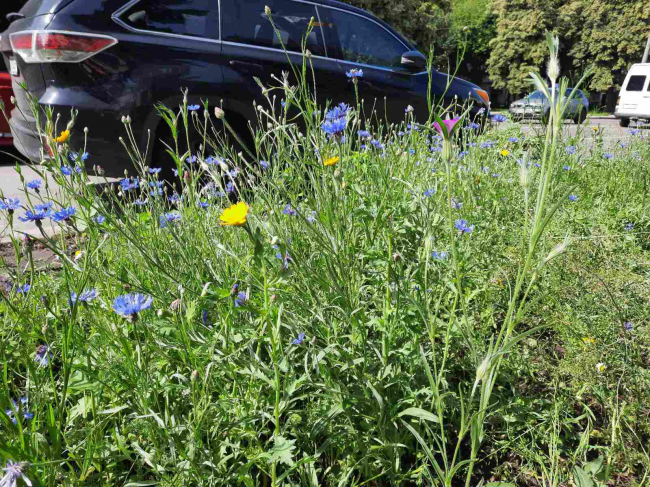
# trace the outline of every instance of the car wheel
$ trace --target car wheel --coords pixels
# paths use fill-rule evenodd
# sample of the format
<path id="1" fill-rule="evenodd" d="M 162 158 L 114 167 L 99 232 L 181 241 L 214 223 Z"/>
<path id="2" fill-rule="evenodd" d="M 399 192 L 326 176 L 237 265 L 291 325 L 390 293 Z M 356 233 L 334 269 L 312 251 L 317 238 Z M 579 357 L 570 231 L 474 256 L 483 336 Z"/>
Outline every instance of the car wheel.
<path id="1" fill-rule="evenodd" d="M 619 121 L 619 125 L 624 128 L 626 128 L 628 127 L 630 123 L 630 119 L 628 118 L 620 118 Z"/>
<path id="2" fill-rule="evenodd" d="M 578 124 L 583 124 L 587 117 L 587 112 L 585 108 L 583 107 L 578 114 L 574 120 L 575 123 Z"/>

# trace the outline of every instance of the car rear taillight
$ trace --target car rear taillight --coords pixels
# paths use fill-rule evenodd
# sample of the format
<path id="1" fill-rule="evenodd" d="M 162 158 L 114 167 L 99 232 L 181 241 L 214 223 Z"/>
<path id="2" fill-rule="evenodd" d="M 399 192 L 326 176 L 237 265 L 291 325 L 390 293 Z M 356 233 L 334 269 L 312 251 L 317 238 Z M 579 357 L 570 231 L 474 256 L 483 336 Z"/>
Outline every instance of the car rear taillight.
<path id="1" fill-rule="evenodd" d="M 110 36 L 62 31 L 24 31 L 11 34 L 10 39 L 13 52 L 19 55 L 27 63 L 51 63 L 55 62 L 72 63 L 80 62 L 118 43 L 118 40 Z"/>

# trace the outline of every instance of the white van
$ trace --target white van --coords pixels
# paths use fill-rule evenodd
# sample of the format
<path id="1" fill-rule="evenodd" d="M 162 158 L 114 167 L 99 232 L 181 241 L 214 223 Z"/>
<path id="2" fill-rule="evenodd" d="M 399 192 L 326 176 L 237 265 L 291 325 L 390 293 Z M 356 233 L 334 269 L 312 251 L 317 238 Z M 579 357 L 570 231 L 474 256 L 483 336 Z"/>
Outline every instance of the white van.
<path id="1" fill-rule="evenodd" d="M 650 63 L 640 63 L 632 65 L 627 75 L 620 91 L 619 96 L 615 110 L 615 115 L 622 127 L 626 127 L 630 124 L 630 119 L 644 119 L 650 122 Z"/>

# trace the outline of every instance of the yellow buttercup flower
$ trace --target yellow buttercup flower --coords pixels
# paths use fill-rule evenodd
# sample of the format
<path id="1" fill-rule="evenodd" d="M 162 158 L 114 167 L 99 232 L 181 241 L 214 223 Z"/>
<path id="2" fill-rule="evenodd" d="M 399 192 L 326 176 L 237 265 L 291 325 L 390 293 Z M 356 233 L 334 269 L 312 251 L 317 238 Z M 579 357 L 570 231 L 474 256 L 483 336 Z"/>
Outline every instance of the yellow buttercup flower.
<path id="1" fill-rule="evenodd" d="M 595 340 L 593 338 L 587 337 L 585 337 L 581 339 L 585 345 L 591 345 L 595 344 Z"/>
<path id="2" fill-rule="evenodd" d="M 594 131 L 598 131 L 599 129 L 599 127 L 595 126 L 593 126 L 592 129 Z"/>
<path id="3" fill-rule="evenodd" d="M 336 156 L 325 160 L 324 162 L 324 166 L 332 166 L 339 162 L 340 161 L 340 157 Z"/>
<path id="4" fill-rule="evenodd" d="M 56 141 L 59 143 L 64 143 L 69 139 L 70 135 L 70 131 L 69 130 L 65 130 L 61 132 L 60 136 L 56 138 Z"/>
<path id="5" fill-rule="evenodd" d="M 220 217 L 221 225 L 226 226 L 241 226 L 245 224 L 247 220 L 247 214 L 250 207 L 244 202 L 240 202 L 233 205 L 228 208 L 224 209 Z"/>
<path id="6" fill-rule="evenodd" d="M 510 155 L 510 151 L 509 151 L 506 149 L 505 149 L 500 152 L 502 156 L 508 156 Z"/>

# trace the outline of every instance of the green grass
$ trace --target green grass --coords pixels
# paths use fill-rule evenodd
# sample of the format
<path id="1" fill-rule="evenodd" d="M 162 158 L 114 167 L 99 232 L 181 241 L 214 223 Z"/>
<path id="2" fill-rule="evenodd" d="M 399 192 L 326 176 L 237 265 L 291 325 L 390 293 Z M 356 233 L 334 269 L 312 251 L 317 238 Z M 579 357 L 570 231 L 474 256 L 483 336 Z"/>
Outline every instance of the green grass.
<path id="1" fill-rule="evenodd" d="M 269 106 L 258 112 L 264 131 L 255 132 L 255 147 L 239 156 L 227 144 L 227 119 L 212 121 L 198 112 L 160 107 L 161 117 L 179 128 L 178 146 L 170 150 L 169 161 L 188 176 L 150 196 L 159 176 L 139 165 L 139 188 L 99 191 L 87 183 L 87 174 L 62 175 L 70 150 L 83 148 L 83 133 L 76 129 L 42 170 L 43 179 L 54 180 L 65 189 L 60 199 L 46 188 L 25 191 L 24 206 L 52 201 L 54 211 L 73 205 L 76 215 L 61 223 L 59 237 L 36 236 L 60 257 L 61 270 L 35 270 L 30 245 L 15 234 L 15 266 L 4 265 L 10 281 L 1 306 L 0 459 L 24 462 L 23 471 L 37 485 L 376 485 L 474 485 L 492 479 L 519 485 L 605 485 L 603 478 L 638 486 L 647 480 L 650 386 L 648 165 L 650 150 L 647 139 L 634 135 L 625 147 L 605 148 L 600 132 L 591 146 L 560 134 L 523 137 L 516 123 L 478 136 L 462 128 L 464 144 L 444 142 L 430 123 L 410 130 L 411 113 L 400 126 L 387 127 L 373 114 L 349 108 L 345 139 L 327 137 L 306 86 L 268 91 Z M 153 298 L 152 306 L 126 319 L 112 310 L 116 297 L 135 292 Z M 185 133 L 188 124 L 206 129 L 205 151 L 189 164 Z M 220 226 L 220 215 L 237 198 L 251 206 L 243 226 Z M 93 289 L 98 296 L 88 302 L 72 304 L 69 296 Z M 474 230 L 461 234 L 454 225 L 463 218 Z M 356 133 L 366 128 L 383 149 Z M 35 361 L 35 353 L 45 344 L 47 361 Z M 47 112 L 51 137 L 61 131 Z M 341 158 L 332 167 L 322 164 L 333 156 Z M 272 99 L 287 98 L 287 111 Z M 299 131 L 295 116 L 307 121 Z M 23 396 L 27 404 L 10 405 Z M 131 139 L 127 120 L 124 140 Z"/>

